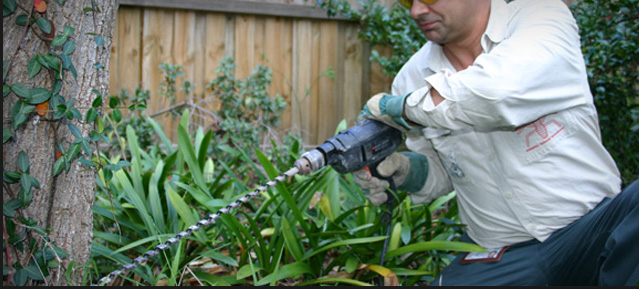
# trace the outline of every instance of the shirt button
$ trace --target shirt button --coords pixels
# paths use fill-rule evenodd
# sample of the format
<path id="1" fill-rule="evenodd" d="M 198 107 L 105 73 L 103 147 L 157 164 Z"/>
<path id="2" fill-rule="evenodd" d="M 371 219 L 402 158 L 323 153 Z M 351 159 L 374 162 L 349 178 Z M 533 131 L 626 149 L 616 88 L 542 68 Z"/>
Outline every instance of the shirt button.
<path id="1" fill-rule="evenodd" d="M 510 192 L 507 192 L 506 195 L 507 198 L 512 198 L 513 196 L 514 195 Z"/>

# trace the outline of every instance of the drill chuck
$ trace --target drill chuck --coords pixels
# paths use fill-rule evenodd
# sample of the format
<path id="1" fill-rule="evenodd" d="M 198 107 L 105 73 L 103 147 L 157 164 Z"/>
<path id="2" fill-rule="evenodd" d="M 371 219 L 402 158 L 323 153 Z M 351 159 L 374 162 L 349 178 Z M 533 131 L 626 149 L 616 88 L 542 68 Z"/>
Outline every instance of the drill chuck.
<path id="1" fill-rule="evenodd" d="M 323 144 L 312 150 L 303 154 L 300 159 L 295 162 L 300 174 L 308 174 L 316 171 L 322 168 L 326 165 L 332 166 L 335 170 L 341 174 L 353 172 L 369 166 L 374 166 L 399 148 L 403 141 L 401 131 L 375 120 L 368 119 L 364 119 L 355 126 L 340 132 L 335 136 L 325 141 Z"/>

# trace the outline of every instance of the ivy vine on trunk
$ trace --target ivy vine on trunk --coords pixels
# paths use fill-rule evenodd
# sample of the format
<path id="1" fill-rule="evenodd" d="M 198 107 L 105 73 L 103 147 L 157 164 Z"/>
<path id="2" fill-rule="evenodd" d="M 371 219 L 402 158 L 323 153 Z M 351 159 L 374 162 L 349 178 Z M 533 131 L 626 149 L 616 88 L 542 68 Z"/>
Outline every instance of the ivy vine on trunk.
<path id="1" fill-rule="evenodd" d="M 102 0 L 68 1 L 62 0 L 31 0 L 27 1 L 3 0 L 3 250 L 3 285 L 57 285 L 80 284 L 90 255 L 93 225 L 92 220 L 96 168 L 100 167 L 96 143 L 100 140 L 102 95 L 108 91 L 110 48 L 118 1 Z"/>

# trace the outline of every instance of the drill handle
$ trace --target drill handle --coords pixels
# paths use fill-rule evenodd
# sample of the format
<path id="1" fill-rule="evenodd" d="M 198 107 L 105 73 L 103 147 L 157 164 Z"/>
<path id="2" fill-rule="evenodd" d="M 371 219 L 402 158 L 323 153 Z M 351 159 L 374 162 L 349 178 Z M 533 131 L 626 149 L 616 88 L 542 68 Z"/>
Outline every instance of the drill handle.
<path id="1" fill-rule="evenodd" d="M 368 167 L 368 169 L 373 177 L 375 177 L 381 180 L 386 180 L 389 184 L 389 186 L 385 191 L 387 195 L 387 200 L 385 203 L 390 211 L 389 214 L 392 214 L 392 205 L 395 199 L 396 186 L 392 177 L 393 176 L 384 177 L 379 174 L 377 170 L 377 166 L 383 161 L 383 159 L 378 162 Z"/>

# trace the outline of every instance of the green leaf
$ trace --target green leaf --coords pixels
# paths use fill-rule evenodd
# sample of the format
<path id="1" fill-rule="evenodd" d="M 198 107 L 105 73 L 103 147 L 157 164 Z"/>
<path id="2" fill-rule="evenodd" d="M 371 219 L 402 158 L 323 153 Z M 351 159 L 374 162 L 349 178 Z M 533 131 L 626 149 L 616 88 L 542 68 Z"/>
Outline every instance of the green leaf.
<path id="1" fill-rule="evenodd" d="M 85 119 L 85 122 L 89 123 L 93 123 L 96 119 L 98 114 L 97 113 L 96 109 L 92 108 L 87 111 Z"/>
<path id="2" fill-rule="evenodd" d="M 21 208 L 21 201 L 17 199 L 12 199 L 7 202 L 3 202 L 3 213 L 5 216 L 13 218 L 15 216 L 15 212 L 14 211 L 20 208 Z"/>
<path id="3" fill-rule="evenodd" d="M 65 26 L 63 30 L 63 35 L 68 37 L 69 36 L 74 33 L 74 28 L 69 26 Z"/>
<path id="4" fill-rule="evenodd" d="M 12 91 L 17 95 L 23 98 L 27 98 L 30 97 L 30 91 L 26 86 L 21 83 L 15 83 L 11 88 Z"/>
<path id="5" fill-rule="evenodd" d="M 309 264 L 301 262 L 296 262 L 291 264 L 287 264 L 280 268 L 277 273 L 274 273 L 270 274 L 264 278 L 255 283 L 255 285 L 260 286 L 268 284 L 275 281 L 281 280 L 287 278 L 296 276 L 307 273 L 308 274 L 313 274 Z M 275 274 L 277 274 L 276 278 Z"/>
<path id="6" fill-rule="evenodd" d="M 48 19 L 41 17 L 39 17 L 36 21 L 36 23 L 41 30 L 46 34 L 50 34 L 51 32 L 51 23 Z"/>
<path id="7" fill-rule="evenodd" d="M 203 170 L 199 166 L 195 153 L 195 151 L 190 141 L 190 137 L 187 130 L 189 114 L 189 110 L 188 109 L 184 111 L 182 119 L 178 127 L 178 148 L 183 155 L 186 162 L 193 177 L 195 183 L 201 190 L 206 191 L 208 190 L 202 172 Z"/>
<path id="8" fill-rule="evenodd" d="M 15 283 L 15 285 L 20 286 L 24 286 L 26 283 L 28 279 L 28 272 L 24 269 L 18 269 L 15 273 L 14 277 Z"/>
<path id="9" fill-rule="evenodd" d="M 377 242 L 381 241 L 387 238 L 387 236 L 376 236 L 378 237 L 373 237 L 359 238 L 344 240 L 329 243 L 329 244 L 322 247 L 317 250 L 312 250 L 308 251 L 303 260 L 305 260 L 317 254 L 328 250 L 337 247 L 349 245 L 360 244 L 370 243 Z"/>
<path id="10" fill-rule="evenodd" d="M 410 243 L 411 239 L 411 230 L 409 225 L 407 224 L 402 223 L 401 228 L 401 237 L 402 241 L 405 245 Z"/>
<path id="11" fill-rule="evenodd" d="M 114 109 L 112 112 L 112 116 L 113 120 L 117 123 L 121 121 L 122 119 L 122 112 L 118 109 Z"/>
<path id="12" fill-rule="evenodd" d="M 62 60 L 62 68 L 68 70 L 72 67 L 72 62 L 70 56 L 66 54 L 62 54 L 60 59 Z"/>
<path id="13" fill-rule="evenodd" d="M 175 208 L 178 214 L 184 222 L 186 224 L 196 224 L 199 220 L 192 210 L 186 203 L 181 196 L 178 195 L 176 191 L 167 186 L 167 194 L 169 198 L 171 203 Z M 197 231 L 194 233 L 202 233 L 201 231 Z"/>
<path id="14" fill-rule="evenodd" d="M 295 233 L 296 228 L 292 227 L 285 216 L 281 221 L 281 233 L 283 234 L 286 246 L 288 250 L 296 261 L 299 261 L 303 259 L 303 250 L 301 245 Z"/>
<path id="15" fill-rule="evenodd" d="M 30 79 L 32 78 L 40 72 L 42 66 L 37 57 L 34 57 L 30 59 L 27 66 L 28 78 Z"/>
<path id="16" fill-rule="evenodd" d="M 394 250 L 389 251 L 386 256 L 389 259 L 393 257 L 409 253 L 423 252 L 432 250 L 447 251 L 475 252 L 485 252 L 485 249 L 477 245 L 470 243 L 454 241 L 427 241 L 418 243 L 407 245 Z"/>
<path id="17" fill-rule="evenodd" d="M 26 14 L 21 14 L 16 17 L 15 24 L 21 26 L 25 26 L 27 25 L 28 15 Z"/>
<path id="18" fill-rule="evenodd" d="M 29 104 L 39 104 L 47 101 L 50 99 L 52 95 L 50 91 L 44 88 L 40 87 L 36 87 L 36 88 L 30 90 L 30 97 L 25 100 Z"/>
<path id="19" fill-rule="evenodd" d="M 8 96 L 11 91 L 11 87 L 5 84 L 3 84 L 3 97 L 4 97 Z"/>
<path id="20" fill-rule="evenodd" d="M 68 55 L 74 52 L 76 47 L 75 44 L 76 43 L 72 40 L 66 41 L 63 47 L 63 52 L 61 52 L 65 55 Z"/>
<path id="21" fill-rule="evenodd" d="M 5 17 L 11 14 L 16 10 L 17 6 L 15 0 L 3 0 L 3 17 Z"/>
<path id="22" fill-rule="evenodd" d="M 166 224 L 164 216 L 165 214 L 162 204 L 159 191 L 160 185 L 160 181 L 163 177 L 164 167 L 164 161 L 159 160 L 151 177 L 149 181 L 148 188 L 148 194 L 149 204 L 152 216 L 158 226 L 160 232 L 166 231 Z"/>
<path id="23" fill-rule="evenodd" d="M 99 36 L 95 36 L 94 39 L 96 43 L 96 46 L 99 47 L 103 45 L 104 44 L 104 40 L 103 38 Z"/>
<path id="24" fill-rule="evenodd" d="M 350 274 L 354 272 L 357 268 L 359 264 L 359 260 L 355 257 L 350 255 L 346 261 L 345 268 L 346 272 Z"/>
<path id="25" fill-rule="evenodd" d="M 44 279 L 44 277 L 38 268 L 35 264 L 31 264 L 24 268 L 29 279 L 30 278 L 34 280 L 41 281 L 45 280 Z"/>
<path id="26" fill-rule="evenodd" d="M 65 166 L 65 158 L 64 156 L 57 159 L 54 164 L 53 169 L 52 175 L 55 176 L 59 175 L 61 173 Z"/>
<path id="27" fill-rule="evenodd" d="M 251 264 L 247 264 L 238 269 L 236 276 L 237 280 L 239 280 L 252 276 L 256 273 L 265 269 L 261 267 L 256 265 Z"/>
<path id="28" fill-rule="evenodd" d="M 71 132 L 77 139 L 81 139 L 83 138 L 81 130 L 74 125 L 72 124 L 68 124 L 68 127 Z"/>
<path id="29" fill-rule="evenodd" d="M 13 132 L 7 127 L 3 127 L 3 144 L 5 143 L 14 136 Z"/>
<path id="30" fill-rule="evenodd" d="M 18 167 L 21 172 L 25 173 L 29 173 L 29 161 L 28 157 L 24 151 L 20 151 L 18 155 Z"/>
<path id="31" fill-rule="evenodd" d="M 57 47 L 62 45 L 67 41 L 68 37 L 67 35 L 56 35 L 52 41 L 50 46 Z"/>
<path id="32" fill-rule="evenodd" d="M 102 99 L 102 95 L 98 94 L 96 95 L 98 95 L 94 100 L 92 103 L 92 107 L 94 108 L 98 108 L 101 107 L 103 98 Z"/>
<path id="33" fill-rule="evenodd" d="M 352 279 L 344 278 L 332 278 L 328 277 L 330 278 L 320 278 L 295 285 L 298 286 L 307 286 L 319 284 L 329 283 L 333 284 L 334 283 L 341 283 L 359 286 L 372 286 L 371 284 L 361 281 Z"/>
<path id="34" fill-rule="evenodd" d="M 201 256 L 208 257 L 212 259 L 216 260 L 229 265 L 233 267 L 237 267 L 238 265 L 237 261 L 235 259 L 218 252 L 213 250 L 212 250 L 205 252 L 201 253 Z"/>

